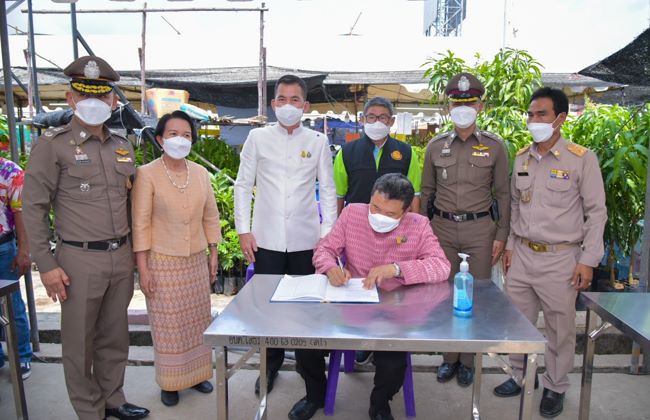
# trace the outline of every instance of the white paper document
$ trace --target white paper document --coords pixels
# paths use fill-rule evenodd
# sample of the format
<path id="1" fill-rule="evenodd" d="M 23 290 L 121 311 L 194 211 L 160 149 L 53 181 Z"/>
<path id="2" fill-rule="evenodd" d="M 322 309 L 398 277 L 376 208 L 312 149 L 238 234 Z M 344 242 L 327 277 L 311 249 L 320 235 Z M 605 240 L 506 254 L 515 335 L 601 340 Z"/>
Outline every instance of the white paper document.
<path id="1" fill-rule="evenodd" d="M 369 290 L 363 288 L 363 278 L 352 278 L 345 285 L 337 287 L 331 285 L 326 275 L 319 274 L 302 276 L 295 276 L 285 275 L 280 281 L 271 299 L 272 302 L 325 302 L 348 303 L 379 303 L 379 299 L 378 292 L 376 287 Z"/>

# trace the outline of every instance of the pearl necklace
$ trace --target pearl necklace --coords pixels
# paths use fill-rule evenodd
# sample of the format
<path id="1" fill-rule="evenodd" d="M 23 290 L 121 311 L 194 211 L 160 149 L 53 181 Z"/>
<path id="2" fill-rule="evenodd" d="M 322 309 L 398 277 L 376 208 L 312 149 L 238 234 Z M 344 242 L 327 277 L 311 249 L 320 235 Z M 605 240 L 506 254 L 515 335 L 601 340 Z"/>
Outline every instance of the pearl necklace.
<path id="1" fill-rule="evenodd" d="M 180 186 L 176 184 L 172 178 L 168 169 L 166 165 L 163 157 L 161 157 L 161 161 L 165 169 L 166 174 L 169 180 L 175 188 L 176 188 L 182 191 L 181 192 L 185 190 L 188 186 L 190 181 L 189 174 L 189 167 L 186 159 L 184 159 L 187 175 L 185 184 Z"/>

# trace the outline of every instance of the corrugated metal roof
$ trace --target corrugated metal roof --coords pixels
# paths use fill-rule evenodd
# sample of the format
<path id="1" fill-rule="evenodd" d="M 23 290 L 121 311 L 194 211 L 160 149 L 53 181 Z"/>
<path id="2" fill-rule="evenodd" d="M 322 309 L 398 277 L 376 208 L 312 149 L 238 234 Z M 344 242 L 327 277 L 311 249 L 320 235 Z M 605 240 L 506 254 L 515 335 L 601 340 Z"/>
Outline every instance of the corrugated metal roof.
<path id="1" fill-rule="evenodd" d="M 416 84 L 427 83 L 423 78 L 424 70 L 381 72 L 317 72 L 279 67 L 267 66 L 267 82 L 274 82 L 284 74 L 293 74 L 304 79 L 324 78 L 323 85 L 368 84 Z M 216 85 L 256 85 L 259 71 L 259 67 L 232 67 L 227 68 L 180 70 L 147 71 L 145 80 L 153 82 L 165 82 L 192 83 Z M 542 80 L 545 85 L 557 87 L 565 87 L 580 86 L 592 88 L 607 88 L 624 86 L 617 83 L 603 81 L 595 78 L 575 73 L 542 73 Z M 38 82 L 43 85 L 58 84 L 68 84 L 68 79 L 59 69 L 38 69 Z M 119 84 L 125 86 L 139 86 L 140 73 L 136 71 L 120 71 L 121 78 Z M 28 76 L 25 67 L 13 67 L 14 74 L 24 83 L 28 83 Z M 3 77 L 0 73 L 0 82 Z"/>

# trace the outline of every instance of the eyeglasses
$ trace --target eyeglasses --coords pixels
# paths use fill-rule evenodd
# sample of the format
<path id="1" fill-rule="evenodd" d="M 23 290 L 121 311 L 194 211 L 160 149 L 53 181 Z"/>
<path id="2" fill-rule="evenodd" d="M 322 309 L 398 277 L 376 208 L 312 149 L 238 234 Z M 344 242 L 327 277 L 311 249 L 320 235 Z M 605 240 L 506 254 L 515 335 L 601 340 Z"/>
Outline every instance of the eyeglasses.
<path id="1" fill-rule="evenodd" d="M 390 121 L 391 117 L 390 115 L 384 114 L 377 116 L 373 114 L 367 114 L 369 115 L 365 115 L 365 118 L 366 122 L 371 123 L 371 124 L 377 121 L 379 121 L 385 124 L 386 124 Z"/>

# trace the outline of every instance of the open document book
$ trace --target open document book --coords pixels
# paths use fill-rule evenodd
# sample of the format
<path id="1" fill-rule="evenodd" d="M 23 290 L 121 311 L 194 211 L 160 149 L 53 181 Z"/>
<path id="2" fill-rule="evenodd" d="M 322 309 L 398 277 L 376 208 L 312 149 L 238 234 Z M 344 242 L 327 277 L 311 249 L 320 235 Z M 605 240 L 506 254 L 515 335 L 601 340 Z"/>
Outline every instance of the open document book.
<path id="1" fill-rule="evenodd" d="M 314 275 L 298 276 L 294 277 L 286 274 L 279 282 L 274 294 L 271 298 L 271 302 L 325 302 L 348 303 L 379 303 L 379 299 L 378 292 L 376 287 L 368 290 L 363 288 L 363 278 L 352 278 L 345 285 L 338 287 L 332 286 L 326 276 L 321 274 L 312 274 Z"/>

